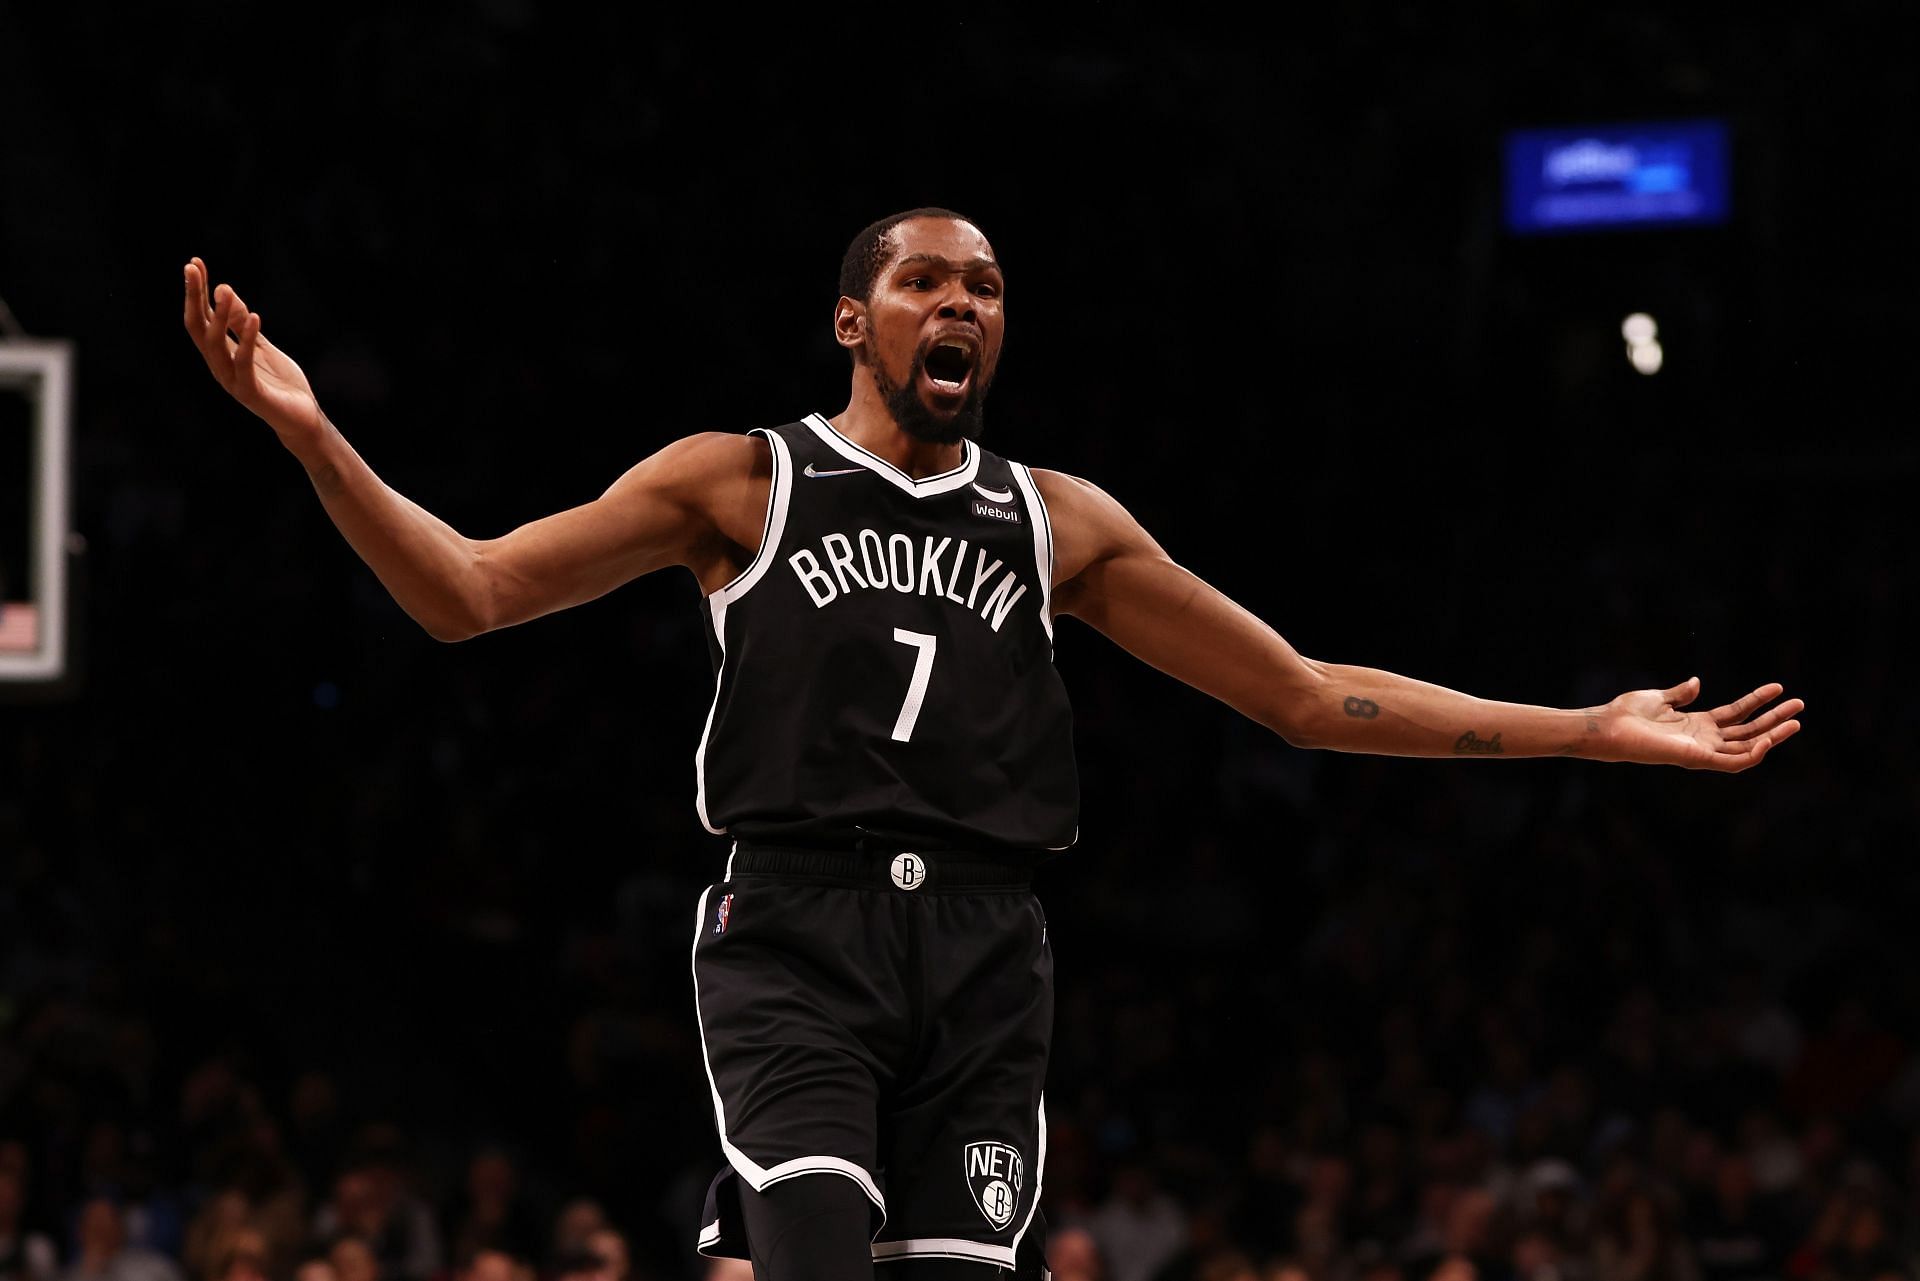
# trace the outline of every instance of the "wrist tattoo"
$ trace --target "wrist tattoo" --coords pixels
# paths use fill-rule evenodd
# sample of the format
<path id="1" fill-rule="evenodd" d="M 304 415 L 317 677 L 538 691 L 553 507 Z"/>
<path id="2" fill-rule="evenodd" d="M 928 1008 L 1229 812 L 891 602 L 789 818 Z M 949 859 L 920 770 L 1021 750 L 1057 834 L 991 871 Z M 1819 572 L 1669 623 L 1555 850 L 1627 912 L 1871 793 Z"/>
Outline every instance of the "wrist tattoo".
<path id="1" fill-rule="evenodd" d="M 1505 754 L 1501 741 L 1501 733 L 1497 732 L 1490 739 L 1482 740 L 1472 730 L 1468 730 L 1457 739 L 1453 747 L 1453 751 L 1455 755 Z"/>
<path id="2" fill-rule="evenodd" d="M 1585 714 L 1585 731 L 1588 736 L 1600 732 L 1601 724 L 1599 716 L 1590 712 Z M 1581 740 L 1576 739 L 1567 743 L 1556 751 L 1555 755 L 1565 757 L 1576 755 L 1579 751 L 1581 746 Z"/>
<path id="3" fill-rule="evenodd" d="M 1371 720 L 1378 716 L 1380 709 L 1377 703 L 1372 700 L 1349 696 L 1344 699 L 1343 709 L 1349 717 Z"/>

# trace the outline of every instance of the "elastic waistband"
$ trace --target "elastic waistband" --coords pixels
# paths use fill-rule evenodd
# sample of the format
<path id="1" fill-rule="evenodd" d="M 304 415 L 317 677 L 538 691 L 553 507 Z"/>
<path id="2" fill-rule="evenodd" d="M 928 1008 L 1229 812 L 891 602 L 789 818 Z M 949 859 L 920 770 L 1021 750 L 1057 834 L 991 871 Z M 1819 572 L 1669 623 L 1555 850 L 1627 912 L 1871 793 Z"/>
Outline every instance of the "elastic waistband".
<path id="1" fill-rule="evenodd" d="M 739 840 L 727 864 L 728 879 L 744 874 L 773 876 L 861 888 L 876 888 L 912 893 L 1015 892 L 1031 889 L 1032 866 L 1015 856 L 993 857 L 977 852 L 837 849 L 777 846 Z"/>

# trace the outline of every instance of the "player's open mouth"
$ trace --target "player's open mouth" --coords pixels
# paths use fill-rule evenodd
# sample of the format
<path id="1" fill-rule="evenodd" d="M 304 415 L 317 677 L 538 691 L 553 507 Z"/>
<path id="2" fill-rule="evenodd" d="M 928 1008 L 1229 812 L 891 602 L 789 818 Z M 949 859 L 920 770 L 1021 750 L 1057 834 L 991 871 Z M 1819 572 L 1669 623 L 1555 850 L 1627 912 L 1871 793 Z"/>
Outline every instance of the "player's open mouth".
<path id="1" fill-rule="evenodd" d="M 978 353 L 976 348 L 963 340 L 941 339 L 929 350 L 923 364 L 928 382 L 936 396 L 957 398 L 965 394 Z"/>

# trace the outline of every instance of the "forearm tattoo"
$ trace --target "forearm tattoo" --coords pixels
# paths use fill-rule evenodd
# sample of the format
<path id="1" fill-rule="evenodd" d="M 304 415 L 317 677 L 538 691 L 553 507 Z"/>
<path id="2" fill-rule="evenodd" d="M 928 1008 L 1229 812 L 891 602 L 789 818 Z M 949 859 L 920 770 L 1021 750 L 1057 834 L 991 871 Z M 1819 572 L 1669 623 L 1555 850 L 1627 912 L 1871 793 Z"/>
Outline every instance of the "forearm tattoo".
<path id="1" fill-rule="evenodd" d="M 1467 730 L 1454 742 L 1453 751 L 1455 755 L 1505 754 L 1501 741 L 1501 733 L 1497 732 L 1490 739 L 1480 740 L 1472 730 Z"/>
<path id="2" fill-rule="evenodd" d="M 1379 715 L 1380 709 L 1377 703 L 1372 700 L 1351 696 L 1344 699 L 1343 709 L 1349 717 L 1371 720 Z"/>

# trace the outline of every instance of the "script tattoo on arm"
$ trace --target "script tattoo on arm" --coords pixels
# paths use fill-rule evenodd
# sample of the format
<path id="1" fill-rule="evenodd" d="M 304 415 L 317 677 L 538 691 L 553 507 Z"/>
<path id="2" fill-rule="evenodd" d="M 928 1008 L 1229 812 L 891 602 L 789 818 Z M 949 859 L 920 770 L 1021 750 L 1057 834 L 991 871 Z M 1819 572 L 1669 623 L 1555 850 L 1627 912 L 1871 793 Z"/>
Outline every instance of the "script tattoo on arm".
<path id="1" fill-rule="evenodd" d="M 1380 709 L 1377 703 L 1372 700 L 1351 696 L 1344 699 L 1343 709 L 1349 717 L 1372 720 L 1379 715 Z"/>
<path id="2" fill-rule="evenodd" d="M 1490 739 L 1480 740 L 1472 730 L 1467 730 L 1457 740 L 1452 748 L 1455 755 L 1504 754 L 1500 733 L 1496 731 Z"/>

